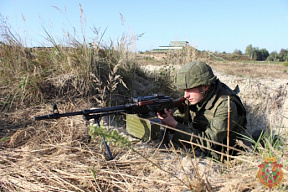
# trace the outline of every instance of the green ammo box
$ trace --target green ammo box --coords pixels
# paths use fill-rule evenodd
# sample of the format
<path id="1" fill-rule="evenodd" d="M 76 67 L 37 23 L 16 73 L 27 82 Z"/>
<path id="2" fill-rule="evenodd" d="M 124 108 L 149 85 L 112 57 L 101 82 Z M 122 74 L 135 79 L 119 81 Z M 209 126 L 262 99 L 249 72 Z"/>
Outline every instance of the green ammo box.
<path id="1" fill-rule="evenodd" d="M 153 140 L 159 139 L 160 135 L 160 125 L 157 125 L 152 122 L 161 123 L 161 122 L 158 118 L 154 118 L 156 117 L 149 119 L 148 117 L 147 119 L 141 118 L 138 115 L 134 114 L 127 114 L 126 117 L 126 129 L 127 133 L 135 137 L 144 140 L 142 141 Z"/>

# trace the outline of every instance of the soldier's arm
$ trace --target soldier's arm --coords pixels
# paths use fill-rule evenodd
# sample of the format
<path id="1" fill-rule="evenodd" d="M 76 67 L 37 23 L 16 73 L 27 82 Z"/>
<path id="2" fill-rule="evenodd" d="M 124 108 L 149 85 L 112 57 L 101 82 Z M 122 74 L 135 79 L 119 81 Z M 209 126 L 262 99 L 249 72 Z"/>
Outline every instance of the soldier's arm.
<path id="1" fill-rule="evenodd" d="M 207 126 L 205 131 L 199 131 L 192 123 L 190 124 L 186 124 L 178 123 L 177 128 L 186 132 L 214 141 L 221 143 L 227 138 L 227 134 L 228 114 L 228 101 L 223 101 L 218 107 L 215 113 L 215 117 L 211 120 L 209 125 Z M 238 118 L 238 114 L 236 105 L 232 100 L 230 103 L 230 112 L 231 110 L 230 117 L 230 130 L 233 130 L 235 126 L 235 122 L 236 122 Z M 203 139 L 194 137 L 192 142 L 196 142 L 206 147 L 213 148 L 214 148 L 214 145 L 207 141 Z M 173 140 L 178 139 L 190 140 L 192 136 L 181 134 L 183 133 L 175 132 Z"/>

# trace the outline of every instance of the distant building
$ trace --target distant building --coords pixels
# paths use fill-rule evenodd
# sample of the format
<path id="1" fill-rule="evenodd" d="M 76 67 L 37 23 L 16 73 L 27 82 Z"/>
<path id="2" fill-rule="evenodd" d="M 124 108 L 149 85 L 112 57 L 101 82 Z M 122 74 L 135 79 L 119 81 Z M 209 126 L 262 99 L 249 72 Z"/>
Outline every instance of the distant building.
<path id="1" fill-rule="evenodd" d="M 180 50 L 189 45 L 189 42 L 187 41 L 170 41 L 170 44 L 167 46 L 160 46 L 156 49 L 151 50 L 151 52 L 158 53 L 164 53 L 169 51 Z"/>

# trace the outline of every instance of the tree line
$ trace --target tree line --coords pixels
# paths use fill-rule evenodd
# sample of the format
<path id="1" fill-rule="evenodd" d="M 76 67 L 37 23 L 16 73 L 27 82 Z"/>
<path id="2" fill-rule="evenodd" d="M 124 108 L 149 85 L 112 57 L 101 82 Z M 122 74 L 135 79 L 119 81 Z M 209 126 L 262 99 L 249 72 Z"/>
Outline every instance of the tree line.
<path id="1" fill-rule="evenodd" d="M 269 52 L 266 48 L 259 49 L 258 47 L 253 47 L 251 44 L 247 46 L 245 50 L 245 55 L 246 55 L 251 59 L 255 60 L 256 61 L 276 61 L 281 62 L 288 61 L 288 49 L 284 49 L 282 48 L 278 54 L 277 51 L 274 51 L 270 53 Z M 241 50 L 236 49 L 236 50 L 232 53 L 241 55 L 243 54 Z"/>

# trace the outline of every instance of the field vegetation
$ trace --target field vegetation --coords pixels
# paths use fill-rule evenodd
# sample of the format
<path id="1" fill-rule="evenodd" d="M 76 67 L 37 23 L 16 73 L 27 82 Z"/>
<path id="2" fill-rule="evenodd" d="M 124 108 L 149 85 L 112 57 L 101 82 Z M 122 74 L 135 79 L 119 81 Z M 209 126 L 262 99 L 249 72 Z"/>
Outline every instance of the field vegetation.
<path id="1" fill-rule="evenodd" d="M 0 47 L 0 71 L 1 75 L 0 86 L 0 107 L 1 111 L 0 122 L 0 190 L 4 192 L 13 191 L 178 191 L 186 190 L 197 191 L 263 191 L 267 189 L 260 185 L 256 178 L 258 167 L 265 157 L 275 156 L 283 166 L 284 178 L 275 191 L 288 191 L 287 172 L 288 168 L 287 135 L 287 89 L 288 83 L 287 66 L 280 61 L 258 62 L 242 56 L 214 54 L 189 47 L 181 51 L 163 54 L 137 53 L 132 52 L 129 47 L 137 37 L 130 37 L 124 34 L 119 42 L 103 41 L 105 34 L 95 28 L 95 41 L 88 42 L 69 36 L 65 40 L 65 44 L 58 42 L 45 30 L 47 38 L 51 43 L 51 47 L 29 48 L 7 26 L 2 32 L 2 41 Z M 242 98 L 248 113 L 248 128 L 251 133 L 256 130 L 264 130 L 263 135 L 258 141 L 254 141 L 251 149 L 233 159 L 221 162 L 205 157 L 196 157 L 193 152 L 180 151 L 173 148 L 165 150 L 159 149 L 155 143 L 140 141 L 125 134 L 125 121 L 119 116 L 102 119 L 100 128 L 86 122 L 79 116 L 55 120 L 33 121 L 34 116 L 52 113 L 52 103 L 57 103 L 61 113 L 97 107 L 113 106 L 123 104 L 131 97 L 155 94 L 168 95 L 174 98 L 180 97 L 182 93 L 176 90 L 174 83 L 177 71 L 180 66 L 194 60 L 201 60 L 210 64 L 221 81 L 233 86 L 239 84 Z M 109 144 L 114 160 L 109 161 L 105 155 L 105 150 L 102 145 L 101 133 L 105 135 Z"/>

